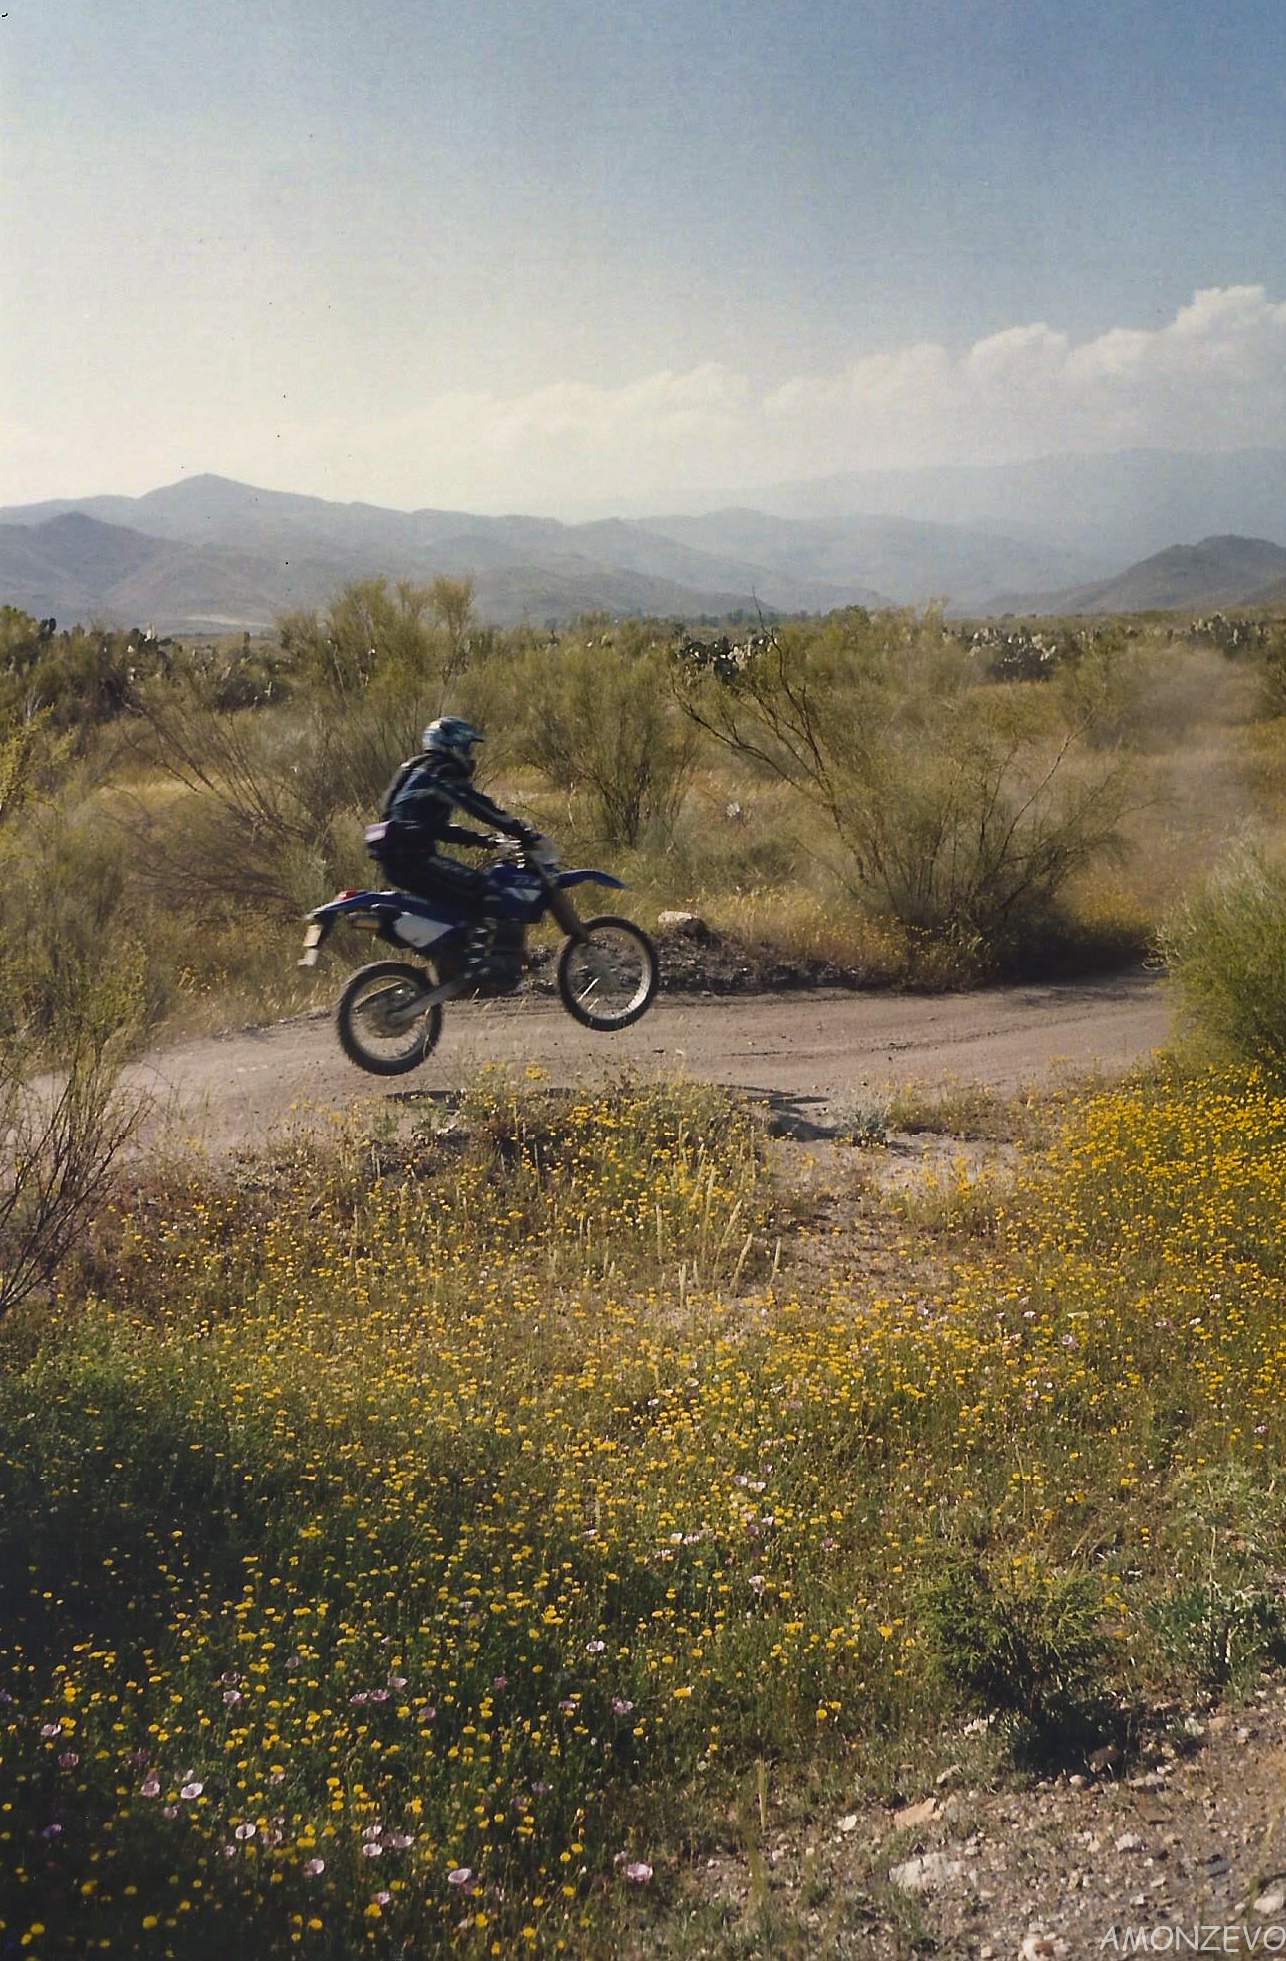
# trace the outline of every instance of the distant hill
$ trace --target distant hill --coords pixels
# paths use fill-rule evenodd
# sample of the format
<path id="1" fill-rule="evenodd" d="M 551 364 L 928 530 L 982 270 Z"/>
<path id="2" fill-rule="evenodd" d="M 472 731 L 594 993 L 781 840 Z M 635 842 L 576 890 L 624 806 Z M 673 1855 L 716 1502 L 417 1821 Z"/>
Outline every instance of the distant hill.
<path id="1" fill-rule="evenodd" d="M 307 551 L 289 559 L 155 537 L 72 510 L 36 524 L 0 523 L 0 601 L 41 617 L 52 615 L 63 623 L 151 624 L 164 631 L 266 630 L 284 610 L 325 604 L 347 581 L 376 572 L 420 578 L 446 569 L 473 570 L 486 554 L 467 539 L 458 558 L 449 553 L 429 561 L 380 553 Z M 541 565 L 503 558 L 479 567 L 477 581 L 479 612 L 499 623 L 568 618 L 590 610 L 682 617 L 728 613 L 754 604 L 748 590 L 697 589 L 666 578 L 604 566 L 570 553 Z"/>
<path id="2" fill-rule="evenodd" d="M 101 496 L 0 510 L 0 601 L 63 619 L 147 620 L 164 630 L 267 626 L 282 609 L 324 604 L 341 586 L 359 577 L 378 575 L 426 581 L 441 573 L 475 578 L 479 613 L 496 622 L 563 620 L 589 610 L 693 618 L 764 607 L 771 612 L 824 611 L 847 603 L 888 604 L 882 594 L 857 577 L 812 578 L 729 551 L 706 549 L 623 519 L 576 525 L 525 516 L 496 517 L 432 510 L 404 512 L 259 489 L 214 476 L 197 476 L 135 498 Z"/>
<path id="3" fill-rule="evenodd" d="M 712 509 L 575 523 L 521 514 L 492 516 L 427 507 L 408 511 L 264 489 L 205 473 L 132 497 L 109 495 L 0 509 L 0 599 L 60 618 L 151 622 L 163 630 L 268 625 L 284 609 L 325 604 L 346 582 L 374 574 L 426 582 L 441 573 L 474 577 L 480 615 L 496 622 L 563 620 L 585 610 L 695 618 L 763 608 L 767 613 L 824 612 L 845 605 L 946 603 L 949 611 L 1107 610 L 1242 603 L 1283 576 L 1268 540 L 1286 536 L 1286 449 L 1199 456 L 1139 451 L 1000 466 L 857 472 L 807 483 L 779 484 Z M 1175 547 L 1173 540 L 1212 533 L 1201 546 Z M 115 541 L 82 529 L 88 523 L 121 535 Z M 52 529 L 75 519 L 81 531 Z"/>
<path id="4" fill-rule="evenodd" d="M 41 617 L 52 615 L 64 623 L 104 620 L 129 625 L 153 620 L 167 629 L 199 627 L 205 630 L 269 625 L 277 609 L 299 602 L 310 586 L 310 567 L 299 566 L 293 584 L 281 584 L 271 563 L 244 555 L 173 543 L 72 511 L 35 525 L 0 524 L 0 601 Z"/>
<path id="5" fill-rule="evenodd" d="M 1194 546 L 1172 546 L 1137 563 L 1111 579 L 1056 591 L 997 595 L 982 611 L 993 613 L 1050 614 L 1204 609 L 1239 604 L 1271 604 L 1264 594 L 1276 587 L 1286 591 L 1286 548 L 1267 540 L 1233 535 L 1206 538 Z"/>
<path id="6" fill-rule="evenodd" d="M 900 605 L 944 599 L 952 611 L 967 611 L 1003 584 L 1062 584 L 1085 579 L 1102 568 L 1102 562 L 1038 539 L 1000 535 L 960 525 L 884 516 L 856 516 L 808 519 L 782 517 L 756 509 L 728 508 L 699 515 L 649 517 L 645 522 L 650 533 L 659 533 L 705 551 L 751 559 L 778 578 L 801 586 L 848 590 L 857 575 Z"/>
<path id="7" fill-rule="evenodd" d="M 1286 537 L 1286 448 L 1262 448 L 1223 452 L 1181 452 L 1146 450 L 1056 455 L 1012 464 L 855 471 L 822 479 L 769 484 L 741 494 L 739 500 L 771 513 L 813 520 L 859 515 L 888 515 L 1055 543 L 1065 551 L 1091 555 L 1102 572 L 1162 551 L 1178 539 L 1225 533 L 1254 537 Z M 1002 578 L 990 590 L 1073 582 Z"/>

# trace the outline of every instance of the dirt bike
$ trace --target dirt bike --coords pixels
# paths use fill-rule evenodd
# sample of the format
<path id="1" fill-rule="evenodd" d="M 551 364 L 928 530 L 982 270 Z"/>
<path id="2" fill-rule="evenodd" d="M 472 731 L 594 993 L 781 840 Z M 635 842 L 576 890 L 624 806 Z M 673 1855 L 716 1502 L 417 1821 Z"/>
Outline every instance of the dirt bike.
<path id="1" fill-rule="evenodd" d="M 405 960 L 379 960 L 359 968 L 346 984 L 336 1009 L 337 1039 L 351 1062 L 374 1075 L 401 1075 L 419 1066 L 439 1042 L 443 1004 L 462 995 L 492 997 L 512 994 L 522 982 L 527 930 L 549 914 L 567 935 L 556 964 L 557 989 L 565 1009 L 584 1027 L 598 1031 L 619 1031 L 639 1019 L 653 1002 L 659 979 L 656 951 L 647 935 L 631 920 L 611 914 L 581 920 L 569 893 L 586 882 L 622 890 L 623 881 L 600 869 L 561 869 L 547 841 L 527 846 L 502 839 L 487 870 L 488 888 L 483 921 L 448 898 L 423 899 L 399 890 L 346 890 L 310 913 L 301 966 L 314 966 L 333 928 L 342 921 L 422 960 L 422 967 Z M 381 825 L 368 826 L 368 843 L 378 848 Z"/>

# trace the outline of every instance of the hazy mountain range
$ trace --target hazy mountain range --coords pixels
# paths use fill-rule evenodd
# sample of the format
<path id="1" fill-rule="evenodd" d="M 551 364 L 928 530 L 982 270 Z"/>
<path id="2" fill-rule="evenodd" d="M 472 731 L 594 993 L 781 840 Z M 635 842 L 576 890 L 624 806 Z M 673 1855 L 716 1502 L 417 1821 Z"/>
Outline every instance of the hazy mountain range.
<path id="1" fill-rule="evenodd" d="M 1133 450 L 1099 454 L 1061 454 L 1015 464 L 858 471 L 823 479 L 772 485 L 749 492 L 739 500 L 776 514 L 812 519 L 881 514 L 1056 541 L 1065 549 L 1097 559 L 1103 576 L 1175 544 L 1212 535 L 1236 534 L 1286 540 L 1286 448 L 1263 448 L 1224 452 Z M 1001 581 L 994 591 L 1030 582 Z"/>
<path id="2" fill-rule="evenodd" d="M 345 582 L 377 574 L 423 581 L 441 573 L 474 577 L 480 615 L 497 622 L 563 620 L 589 609 L 693 618 L 753 609 L 818 612 L 849 604 L 948 602 L 954 612 L 1109 610 L 1244 602 L 1286 577 L 1286 550 L 1269 540 L 1286 536 L 1286 450 L 1206 457 L 1146 451 L 977 469 L 871 472 L 765 488 L 748 501 L 709 511 L 567 524 L 548 518 L 399 510 L 260 489 L 215 476 L 195 476 L 137 497 L 96 496 L 0 509 L 0 602 L 65 622 L 96 619 L 184 632 L 268 627 L 283 609 L 323 605 Z M 1212 530 L 1196 547 L 1175 543 Z"/>
<path id="3" fill-rule="evenodd" d="M 1267 605 L 1278 603 L 1286 592 L 1286 548 L 1263 539 L 1232 535 L 1207 538 L 1192 546 L 1174 546 L 1134 564 L 1115 577 L 1068 589 L 997 597 L 992 610 L 1031 613 L 1096 613 Z"/>

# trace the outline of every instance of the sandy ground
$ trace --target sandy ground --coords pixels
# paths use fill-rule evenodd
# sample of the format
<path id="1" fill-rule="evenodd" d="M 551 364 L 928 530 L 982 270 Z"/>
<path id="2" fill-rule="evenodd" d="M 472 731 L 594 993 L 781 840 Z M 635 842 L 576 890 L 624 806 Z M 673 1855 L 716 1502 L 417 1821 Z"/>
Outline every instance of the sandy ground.
<path id="1" fill-rule="evenodd" d="M 1160 989 L 1148 975 L 1137 973 L 1084 981 L 931 997 L 897 994 L 809 993 L 728 997 L 662 996 L 640 1024 L 614 1035 L 597 1035 L 578 1027 L 554 1001 L 531 997 L 446 1008 L 440 1048 L 414 1074 L 390 1080 L 363 1075 L 342 1056 L 329 1016 L 315 1014 L 183 1043 L 151 1055 L 133 1067 L 129 1080 L 155 1097 L 159 1121 L 215 1149 L 258 1141 L 270 1130 L 319 1110 L 345 1109 L 362 1100 L 396 1111 L 459 1088 L 483 1063 L 538 1064 L 562 1085 L 629 1067 L 644 1073 L 687 1074 L 789 1103 L 806 1120 L 822 1121 L 835 1106 L 895 1084 L 979 1083 L 1005 1091 L 1097 1068 L 1115 1072 L 1147 1057 L 1167 1036 L 1170 1014 Z"/>
<path id="2" fill-rule="evenodd" d="M 768 1908 L 776 1938 L 762 1941 L 745 1852 L 734 1836 L 690 1881 L 684 1899 L 702 1902 L 704 1937 L 678 1938 L 681 1915 L 626 1950 L 630 1960 L 724 1961 L 725 1956 L 776 1955 L 787 1961 L 901 1961 L 933 1953 L 949 1961 L 1083 1961 L 1104 1953 L 1286 1953 L 1286 1686 L 1277 1680 L 1220 1709 L 1170 1707 L 1158 1715 L 1154 1740 L 1132 1763 L 1024 1782 L 971 1758 L 975 1738 L 955 1737 L 956 1757 L 903 1766 L 905 1788 L 887 1808 L 868 1804 L 777 1826 L 770 1815 L 764 1839 Z"/>

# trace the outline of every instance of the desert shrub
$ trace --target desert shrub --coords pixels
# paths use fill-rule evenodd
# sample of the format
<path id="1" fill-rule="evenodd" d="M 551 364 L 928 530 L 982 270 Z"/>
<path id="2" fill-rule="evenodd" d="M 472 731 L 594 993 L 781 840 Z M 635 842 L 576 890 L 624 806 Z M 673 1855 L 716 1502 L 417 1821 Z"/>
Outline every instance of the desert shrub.
<path id="1" fill-rule="evenodd" d="M 859 1149 L 880 1149 L 887 1145 L 890 1126 L 889 1104 L 885 1099 L 856 1096 L 839 1101 L 831 1107 L 830 1129 L 833 1135 Z"/>
<path id="2" fill-rule="evenodd" d="M 1264 647 L 1259 679 L 1260 710 L 1265 717 L 1286 716 L 1286 626 L 1276 625 L 1267 639 Z"/>
<path id="3" fill-rule="evenodd" d="M 278 640 L 255 641 L 247 631 L 236 644 L 202 642 L 188 649 L 178 645 L 173 649 L 163 678 L 189 684 L 211 707 L 228 711 L 282 701 L 292 692 L 289 662 Z"/>
<path id="4" fill-rule="evenodd" d="M 925 1592 L 924 1613 L 938 1668 L 949 1685 L 988 1716 L 997 1717 L 1020 1748 L 1048 1755 L 1083 1737 L 1102 1684 L 1107 1645 L 1102 1627 L 1102 1598 L 1100 1584 L 1086 1571 L 1049 1569 L 1032 1563 L 990 1561 L 975 1554 L 951 1556 Z"/>
<path id="5" fill-rule="evenodd" d="M 61 1023 L 80 1014 L 78 991 L 86 978 L 136 960 L 136 936 L 125 904 L 127 880 L 123 840 L 91 798 L 78 799 L 73 791 L 58 803 L 44 803 L 29 811 L 5 838 L 0 863 L 7 898 L 0 927 L 0 957 L 5 967 L 9 1022 L 20 1021 L 39 1038 L 56 1040 Z"/>
<path id="6" fill-rule="evenodd" d="M 73 732 L 78 741 L 95 725 L 112 721 L 134 706 L 141 686 L 171 670 L 174 644 L 139 626 L 126 630 L 76 626 L 58 633 L 54 618 L 37 620 L 10 606 L 0 609 L 0 720 L 9 722 L 43 710 L 57 730 Z"/>
<path id="7" fill-rule="evenodd" d="M 385 578 L 358 581 L 340 592 L 323 614 L 303 610 L 286 616 L 278 625 L 284 657 L 304 683 L 333 698 L 350 698 L 381 677 L 433 700 L 432 714 L 440 713 L 448 690 L 469 663 L 475 630 L 472 582 L 441 576 L 425 587 L 402 580 L 391 586 Z"/>
<path id="8" fill-rule="evenodd" d="M 357 819 L 372 816 L 398 766 L 419 749 L 423 726 L 442 710 L 445 690 L 456 684 L 475 652 L 490 653 L 492 636 L 474 633 L 470 583 L 442 578 L 425 588 L 376 580 L 355 584 L 337 597 L 325 616 L 298 613 L 281 622 L 282 661 L 271 670 L 288 674 L 293 698 L 285 715 L 268 711 L 265 696 L 245 693 L 219 664 L 185 658 L 163 685 L 151 685 L 139 695 L 140 757 L 182 794 L 177 822 L 171 804 L 136 800 L 133 833 L 139 864 L 154 889 L 170 902 L 244 906 L 269 914 L 298 913 L 333 890 L 339 871 L 354 871 L 353 833 Z"/>
<path id="9" fill-rule="evenodd" d="M 1217 612 L 1209 616 L 1194 618 L 1187 630 L 1187 637 L 1196 644 L 1214 647 L 1230 658 L 1242 658 L 1253 656 L 1263 648 L 1270 630 L 1268 623 L 1262 619 L 1243 616 L 1230 616 Z"/>
<path id="10" fill-rule="evenodd" d="M 1115 654 L 1138 635 L 1139 629 L 1117 621 L 1091 627 L 1063 620 L 1022 621 L 988 622 L 974 631 L 969 640 L 970 652 L 983 660 L 988 677 L 996 681 L 1045 681 L 1090 657 L 1100 659 Z"/>
<path id="11" fill-rule="evenodd" d="M 1205 1581 L 1171 1590 L 1154 1604 L 1148 1617 L 1166 1657 L 1205 1691 L 1217 1692 L 1254 1675 L 1266 1663 L 1286 1659 L 1286 1619 L 1280 1601 L 1261 1586 L 1235 1586 L 1216 1576 Z"/>
<path id="12" fill-rule="evenodd" d="M 252 908 L 298 911 L 302 897 L 327 880 L 329 811 L 319 811 L 310 799 L 309 757 L 298 721 L 282 723 L 256 710 L 232 712 L 216 707 L 197 686 L 151 692 L 144 703 L 149 749 L 155 765 L 182 796 L 176 821 L 173 797 L 156 806 L 135 805 L 131 829 L 135 860 L 152 887 L 171 902 L 186 904 L 233 900 Z"/>
<path id="13" fill-rule="evenodd" d="M 139 966 L 127 956 L 103 952 L 76 966 L 63 961 L 53 976 L 28 960 L 29 949 L 14 947 L 6 934 L 0 972 L 0 1320 L 49 1283 L 99 1201 L 122 1148 L 134 1130 L 141 1114 L 141 1100 L 119 1093 L 119 1070 L 139 1021 Z M 42 1019 L 34 1025 L 30 1012 L 33 994 L 38 996 Z"/>
<path id="14" fill-rule="evenodd" d="M 18 817 L 31 803 L 54 786 L 68 757 L 68 739 L 54 731 L 48 710 L 26 706 L 6 719 L 0 717 L 0 826 L 11 830 Z"/>
<path id="15" fill-rule="evenodd" d="M 643 628 L 626 623 L 530 647 L 516 677 L 517 733 L 513 745 L 516 758 L 537 771 L 549 785 L 588 805 L 592 826 L 605 843 L 633 847 L 648 828 L 668 835 L 688 793 L 700 745 L 698 730 L 677 714 L 665 683 L 665 656 Z"/>
<path id="16" fill-rule="evenodd" d="M 1171 913 L 1158 937 L 1161 950 L 1193 1029 L 1235 1058 L 1264 1065 L 1279 1076 L 1286 1075 L 1286 871 L 1257 844 L 1244 841 L 1205 886 Z"/>
<path id="17" fill-rule="evenodd" d="M 979 964 L 991 964 L 1045 928 L 1068 881 L 1090 863 L 1119 848 L 1119 825 L 1133 794 L 1126 765 L 1114 752 L 1095 756 L 1090 748 L 1108 696 L 1103 688 L 1057 691 L 985 686 L 982 659 L 948 635 L 935 615 L 869 615 L 855 608 L 817 625 L 783 629 L 705 660 L 690 644 L 680 650 L 673 669 L 679 701 L 697 725 L 743 760 L 779 777 L 825 817 L 842 853 L 840 872 L 854 896 L 907 931 L 935 936 L 972 950 Z"/>
<path id="18" fill-rule="evenodd" d="M 1275 1484 L 1235 1461 L 1180 1471 L 1169 1494 L 1164 1539 L 1174 1579 L 1152 1604 L 1147 1616 L 1165 1658 L 1206 1691 L 1217 1692 L 1253 1677 L 1263 1665 L 1286 1659 L 1286 1611 L 1268 1576 L 1278 1568 L 1286 1514 Z"/>

